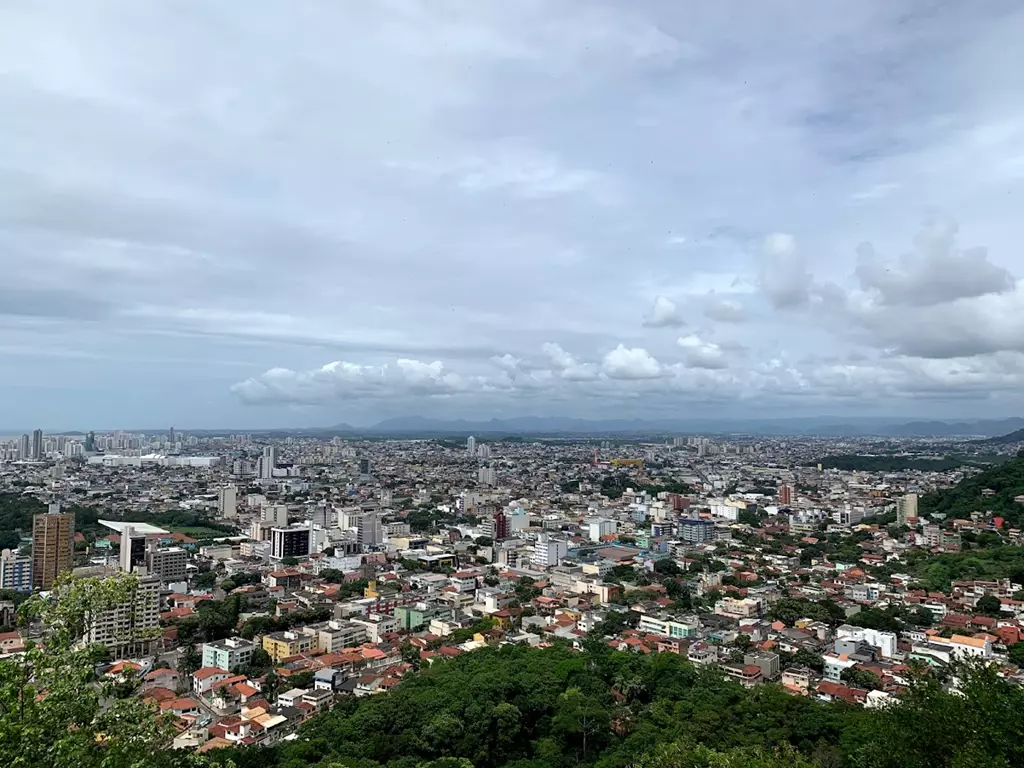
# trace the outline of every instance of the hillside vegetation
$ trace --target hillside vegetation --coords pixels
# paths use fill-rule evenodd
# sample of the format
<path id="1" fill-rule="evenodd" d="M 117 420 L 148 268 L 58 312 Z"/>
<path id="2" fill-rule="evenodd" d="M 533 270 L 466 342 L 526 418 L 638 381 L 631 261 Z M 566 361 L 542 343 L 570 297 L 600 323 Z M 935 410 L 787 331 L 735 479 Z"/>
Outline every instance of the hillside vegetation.
<path id="1" fill-rule="evenodd" d="M 823 469 L 837 469 L 845 471 L 896 472 L 909 471 L 920 471 L 935 472 L 952 470 L 967 466 L 974 467 L 985 467 L 1006 461 L 1008 457 L 995 455 L 987 456 L 982 455 L 972 456 L 949 455 L 935 458 L 907 456 L 884 455 L 837 454 L 823 457 L 815 461 L 807 462 L 804 466 L 816 466 L 820 464 Z"/>
<path id="2" fill-rule="evenodd" d="M 923 496 L 920 501 L 919 509 L 923 513 L 942 513 L 952 518 L 969 518 L 972 512 L 989 512 L 1005 518 L 1010 526 L 1019 527 L 1024 521 L 1024 504 L 1016 503 L 1013 498 L 1024 495 L 1024 451 L 1015 458 L 1000 465 L 993 466 L 971 477 L 966 478 L 954 487 Z M 985 496 L 985 490 L 994 491 L 993 495 Z"/>
<path id="3" fill-rule="evenodd" d="M 983 669 L 964 670 L 964 696 L 944 692 L 934 679 L 917 681 L 900 705 L 881 712 L 790 695 L 774 684 L 747 690 L 710 670 L 698 670 L 673 653 L 642 656 L 615 652 L 592 640 L 586 653 L 576 653 L 560 647 L 537 649 L 509 646 L 472 652 L 413 675 L 388 694 L 344 701 L 331 712 L 313 718 L 301 731 L 297 741 L 268 748 L 234 749 L 209 754 L 210 760 L 243 768 L 291 768 L 306 765 L 405 768 L 552 768 L 591 765 L 601 768 L 777 767 L 934 768 L 981 765 L 1006 767 L 1024 764 L 1024 692 Z"/>

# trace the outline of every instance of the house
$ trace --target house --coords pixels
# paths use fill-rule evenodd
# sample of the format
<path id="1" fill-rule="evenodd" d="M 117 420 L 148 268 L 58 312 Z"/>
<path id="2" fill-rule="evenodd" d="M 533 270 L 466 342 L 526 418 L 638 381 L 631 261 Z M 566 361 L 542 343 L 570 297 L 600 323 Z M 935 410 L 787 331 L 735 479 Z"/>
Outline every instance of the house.
<path id="1" fill-rule="evenodd" d="M 310 692 L 305 689 L 295 688 L 278 695 L 277 700 L 278 707 L 291 707 L 295 706 L 297 702 L 301 701 L 303 696 Z"/>
<path id="2" fill-rule="evenodd" d="M 811 683 L 815 676 L 812 670 L 806 667 L 790 667 L 783 671 L 782 675 L 781 684 L 788 692 L 803 695 L 807 695 L 811 687 Z"/>
<path id="3" fill-rule="evenodd" d="M 734 663 L 728 663 L 721 666 L 727 676 L 739 682 L 745 687 L 753 687 L 762 681 L 761 667 L 752 664 Z"/>
<path id="4" fill-rule="evenodd" d="M 215 667 L 203 667 L 195 671 L 192 676 L 192 689 L 193 693 L 199 696 L 205 696 L 211 693 L 217 684 L 231 677 L 231 673 L 226 670 Z"/>
<path id="5" fill-rule="evenodd" d="M 143 677 L 142 688 L 142 692 L 159 687 L 175 690 L 179 687 L 180 681 L 180 676 L 177 670 L 160 668 L 152 670 Z"/>
<path id="6" fill-rule="evenodd" d="M 159 706 L 161 713 L 171 713 L 179 717 L 187 715 L 196 715 L 200 714 L 200 710 L 198 702 L 194 699 L 190 697 L 182 697 L 161 702 Z"/>

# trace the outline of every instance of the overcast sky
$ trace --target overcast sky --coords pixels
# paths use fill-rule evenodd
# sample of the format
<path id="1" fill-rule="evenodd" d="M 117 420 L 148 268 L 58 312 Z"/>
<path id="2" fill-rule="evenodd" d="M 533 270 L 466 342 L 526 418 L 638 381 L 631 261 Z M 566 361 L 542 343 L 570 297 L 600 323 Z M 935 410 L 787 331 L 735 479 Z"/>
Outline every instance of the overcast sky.
<path id="1" fill-rule="evenodd" d="M 1024 412 L 1024 5 L 1017 0 L 744 2 L 529 0 L 339 0 L 280 2 L 35 0 L 0 4 L 0 428 L 228 427 L 362 425 L 395 415 L 490 417 L 552 414 L 584 417 L 805 415 L 1008 416 Z"/>

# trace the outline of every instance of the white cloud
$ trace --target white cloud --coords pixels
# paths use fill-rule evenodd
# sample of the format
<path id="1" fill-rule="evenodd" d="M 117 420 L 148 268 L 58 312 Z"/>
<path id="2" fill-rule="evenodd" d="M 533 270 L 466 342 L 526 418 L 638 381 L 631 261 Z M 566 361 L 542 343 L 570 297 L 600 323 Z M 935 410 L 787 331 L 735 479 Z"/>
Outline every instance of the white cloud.
<path id="1" fill-rule="evenodd" d="M 613 350 L 606 354 L 602 362 L 601 371 L 611 379 L 636 380 L 659 378 L 663 375 L 663 369 L 660 363 L 645 350 L 641 348 L 628 348 L 621 344 Z"/>
<path id="2" fill-rule="evenodd" d="M 677 339 L 677 344 L 686 351 L 686 366 L 693 368 L 701 368 L 711 370 L 718 370 L 728 368 L 729 363 L 721 346 L 711 342 L 704 341 L 694 333 Z"/>
<path id="3" fill-rule="evenodd" d="M 429 363 L 407 359 L 401 359 L 377 367 L 336 360 L 312 371 L 295 371 L 284 368 L 273 368 L 260 375 L 232 385 L 232 391 L 245 402 L 255 404 L 283 403 L 320 404 L 343 400 L 353 400 L 392 397 L 451 395 L 468 391 L 475 383 L 446 370 L 440 360 Z"/>
<path id="4" fill-rule="evenodd" d="M 956 244 L 957 224 L 949 220 L 936 220 L 929 223 L 915 239 L 915 251 L 896 260 L 886 260 L 878 254 L 870 243 L 864 243 L 857 248 L 858 258 L 855 273 L 863 290 L 873 292 L 880 304 L 924 307 L 991 294 L 1005 293 L 1014 290 L 1015 280 L 1009 271 L 990 262 L 986 248 L 957 249 Z"/>
<path id="5" fill-rule="evenodd" d="M 643 326 L 653 328 L 677 328 L 682 326 L 686 323 L 682 318 L 675 303 L 665 296 L 657 296 L 649 313 L 644 317 Z"/>

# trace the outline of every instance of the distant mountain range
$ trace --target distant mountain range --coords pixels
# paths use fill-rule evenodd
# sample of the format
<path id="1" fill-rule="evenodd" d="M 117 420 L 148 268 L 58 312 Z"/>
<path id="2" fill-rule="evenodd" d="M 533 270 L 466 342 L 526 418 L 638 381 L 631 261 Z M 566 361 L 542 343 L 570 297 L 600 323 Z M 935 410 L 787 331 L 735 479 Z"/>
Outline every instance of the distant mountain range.
<path id="1" fill-rule="evenodd" d="M 592 435 L 674 433 L 786 435 L 916 437 L 997 437 L 1013 430 L 1024 430 L 1024 418 L 1016 417 L 999 420 L 917 421 L 908 422 L 891 418 L 838 419 L 833 417 L 805 417 L 785 419 L 731 420 L 721 419 L 676 419 L 654 420 L 626 419 L 590 420 L 561 417 L 522 417 L 481 421 L 433 419 L 420 416 L 387 419 L 367 428 L 355 428 L 342 423 L 324 431 L 342 433 L 393 435 L 486 435 L 561 434 Z"/>
<path id="2" fill-rule="evenodd" d="M 832 416 L 754 419 L 671 418 L 667 419 L 588 419 L 529 416 L 489 420 L 439 419 L 420 416 L 388 418 L 368 427 L 357 427 L 344 423 L 323 427 L 255 429 L 251 428 L 183 429 L 191 434 L 220 435 L 243 432 L 256 435 L 324 435 L 440 437 L 447 436 L 514 436 L 529 435 L 628 436 L 679 434 L 848 437 L 947 437 L 952 439 L 981 438 L 992 446 L 1024 441 L 1024 417 L 985 420 L 911 421 L 890 417 L 838 417 Z M 27 430 L 0 430 L 0 435 L 20 435 Z M 134 429 L 130 431 L 158 434 L 162 429 Z M 81 436 L 82 432 L 66 432 L 62 434 Z"/>

